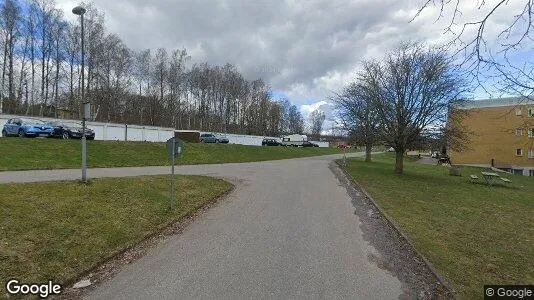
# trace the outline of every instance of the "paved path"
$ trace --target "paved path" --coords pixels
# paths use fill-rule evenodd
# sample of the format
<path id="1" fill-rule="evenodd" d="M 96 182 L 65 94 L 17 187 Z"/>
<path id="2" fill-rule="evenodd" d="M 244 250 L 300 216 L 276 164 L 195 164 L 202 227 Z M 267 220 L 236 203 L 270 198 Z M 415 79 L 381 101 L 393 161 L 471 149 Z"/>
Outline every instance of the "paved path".
<path id="1" fill-rule="evenodd" d="M 11 183 L 19 183 L 40 182 L 53 181 L 76 180 L 81 179 L 81 169 L 62 169 L 60 170 L 40 170 L 18 171 L 4 171 L 0 172 L 0 184 Z M 92 168 L 87 170 L 88 178 L 119 177 L 126 177 L 146 175 L 159 175 L 170 174 L 170 166 L 155 166 L 151 167 L 130 167 L 108 168 Z M 206 174 L 222 168 L 230 170 L 240 169 L 244 166 L 251 166 L 260 167 L 265 162 L 255 162 L 251 163 L 235 163 L 207 165 L 192 165 L 176 166 L 176 174 Z M 338 159 L 344 157 L 341 155 L 328 155 L 319 157 L 321 159 L 330 161 L 334 159 Z M 362 156 L 358 153 L 347 153 L 347 157 Z M 275 161 L 283 164 L 286 161 L 291 161 L 291 159 Z"/>
<path id="2" fill-rule="evenodd" d="M 99 286 L 88 295 L 89 299 L 216 299 L 313 298 L 396 299 L 403 293 L 401 282 L 392 274 L 378 267 L 370 258 L 380 254 L 365 241 L 349 195 L 328 167 L 335 156 L 320 157 L 240 164 L 189 166 L 180 166 L 176 171 L 185 174 L 202 174 L 225 178 L 237 185 L 234 192 L 187 227 L 182 234 L 169 237 L 138 260 L 122 269 L 115 277 Z M 19 180 L 28 181 L 71 179 L 79 177 L 78 171 L 64 171 L 0 173 L 0 182 L 9 182 L 15 174 Z M 93 170 L 88 173 L 93 177 L 168 173 L 168 167 Z"/>

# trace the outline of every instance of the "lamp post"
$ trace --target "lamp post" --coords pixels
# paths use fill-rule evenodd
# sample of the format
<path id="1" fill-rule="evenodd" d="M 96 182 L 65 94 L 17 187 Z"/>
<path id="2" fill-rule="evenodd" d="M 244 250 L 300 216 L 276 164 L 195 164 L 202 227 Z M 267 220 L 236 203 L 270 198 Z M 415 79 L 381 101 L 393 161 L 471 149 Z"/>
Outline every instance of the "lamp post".
<path id="1" fill-rule="evenodd" d="M 82 182 L 87 182 L 87 146 L 85 133 L 86 129 L 86 119 L 90 113 L 90 108 L 89 103 L 85 103 L 84 92 L 84 84 L 85 86 L 84 77 L 84 63 L 85 59 L 84 42 L 84 16 L 86 9 L 80 6 L 75 7 L 71 10 L 75 14 L 81 16 L 81 68 L 81 100 L 83 106 L 82 109 L 82 136 L 81 140 L 82 146 Z"/>

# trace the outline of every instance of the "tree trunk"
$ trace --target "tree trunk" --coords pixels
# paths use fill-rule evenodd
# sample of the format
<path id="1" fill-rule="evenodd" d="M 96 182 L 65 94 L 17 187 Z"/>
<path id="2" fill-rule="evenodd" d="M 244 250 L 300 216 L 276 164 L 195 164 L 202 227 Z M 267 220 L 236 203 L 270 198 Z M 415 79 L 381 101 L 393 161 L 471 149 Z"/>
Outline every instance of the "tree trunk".
<path id="1" fill-rule="evenodd" d="M 5 78 L 7 65 L 8 49 L 8 44 L 9 43 L 5 42 L 4 49 L 3 61 L 2 72 L 1 86 L 0 97 L 0 112 L 3 112 L 3 109 L 2 104 L 5 96 L 4 91 L 5 93 Z"/>
<path id="2" fill-rule="evenodd" d="M 372 144 L 369 144 L 365 146 L 365 162 L 371 162 L 372 160 Z"/>
<path id="3" fill-rule="evenodd" d="M 13 59 L 14 53 L 14 46 L 13 35 L 11 32 L 9 40 L 9 69 L 8 86 L 8 90 L 9 100 L 11 101 L 15 100 L 14 89 L 14 64 Z"/>
<path id="4" fill-rule="evenodd" d="M 395 172 L 395 173 L 400 174 L 404 173 L 403 172 L 403 167 L 404 151 L 397 151 L 396 154 Z"/>
<path id="5" fill-rule="evenodd" d="M 30 52 L 31 54 L 31 73 L 32 71 L 31 80 L 31 88 L 30 105 L 27 106 L 25 115 L 28 115 L 30 111 L 30 106 L 31 106 L 33 111 L 34 100 L 35 101 L 34 97 L 35 93 L 35 72 L 36 74 L 35 65 L 35 49 L 33 32 L 32 31 L 31 42 L 31 48 Z"/>

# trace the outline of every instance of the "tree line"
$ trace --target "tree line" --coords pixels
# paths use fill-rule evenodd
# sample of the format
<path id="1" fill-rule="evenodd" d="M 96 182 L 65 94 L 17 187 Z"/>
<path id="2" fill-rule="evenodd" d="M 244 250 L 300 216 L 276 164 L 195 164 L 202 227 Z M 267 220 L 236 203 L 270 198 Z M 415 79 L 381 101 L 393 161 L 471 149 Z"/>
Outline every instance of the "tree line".
<path id="1" fill-rule="evenodd" d="M 0 112 L 36 116 L 81 118 L 81 84 L 85 87 L 84 100 L 92 103 L 92 121 L 124 123 L 234 133 L 277 136 L 290 133 L 304 133 L 304 121 L 300 111 L 286 99 L 274 99 L 268 84 L 261 79 L 247 80 L 234 65 L 217 66 L 206 63 L 193 63 L 186 49 L 156 49 L 132 50 L 116 34 L 107 32 L 104 23 L 104 15 L 92 4 L 81 4 L 87 11 L 85 15 L 85 80 L 81 83 L 81 32 L 79 22 L 68 22 L 52 0 L 5 0 L 0 5 L 0 58 L 1 68 L 0 97 Z"/>

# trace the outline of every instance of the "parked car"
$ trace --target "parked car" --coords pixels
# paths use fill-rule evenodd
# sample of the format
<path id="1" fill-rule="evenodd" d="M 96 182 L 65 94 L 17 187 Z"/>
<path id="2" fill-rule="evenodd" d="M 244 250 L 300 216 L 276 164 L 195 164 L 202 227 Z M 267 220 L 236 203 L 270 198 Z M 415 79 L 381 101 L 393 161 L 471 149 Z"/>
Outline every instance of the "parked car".
<path id="1" fill-rule="evenodd" d="M 266 138 L 262 140 L 262 146 L 280 146 L 281 144 L 278 140 L 271 138 Z"/>
<path id="2" fill-rule="evenodd" d="M 220 143 L 227 144 L 229 143 L 229 139 L 226 136 L 222 135 L 217 135 L 216 138 L 217 138 L 217 142 Z"/>
<path id="3" fill-rule="evenodd" d="M 302 146 L 304 142 L 308 141 L 308 139 L 306 135 L 294 134 L 292 135 L 284 136 L 282 139 L 282 145 L 287 146 L 293 146 L 295 147 Z"/>
<path id="4" fill-rule="evenodd" d="M 50 135 L 50 137 L 66 139 L 74 138 L 77 139 L 81 139 L 83 135 L 83 129 L 81 124 L 68 125 L 61 122 L 50 122 L 50 124 L 53 128 L 52 132 Z M 86 139 L 90 140 L 94 140 L 95 136 L 95 132 L 86 127 L 85 134 Z"/>
<path id="5" fill-rule="evenodd" d="M 205 133 L 200 135 L 200 143 L 217 143 L 218 140 L 217 139 L 215 135 L 213 134 L 207 133 Z"/>
<path id="6" fill-rule="evenodd" d="M 305 141 L 302 143 L 302 147 L 320 147 L 317 144 L 309 142 L 310 141 Z"/>
<path id="7" fill-rule="evenodd" d="M 9 120 L 3 127 L 2 132 L 2 136 L 17 136 L 21 137 L 25 136 L 30 137 L 44 136 L 48 137 L 51 133 L 53 129 L 51 126 L 41 120 L 29 118 L 14 118 Z"/>

